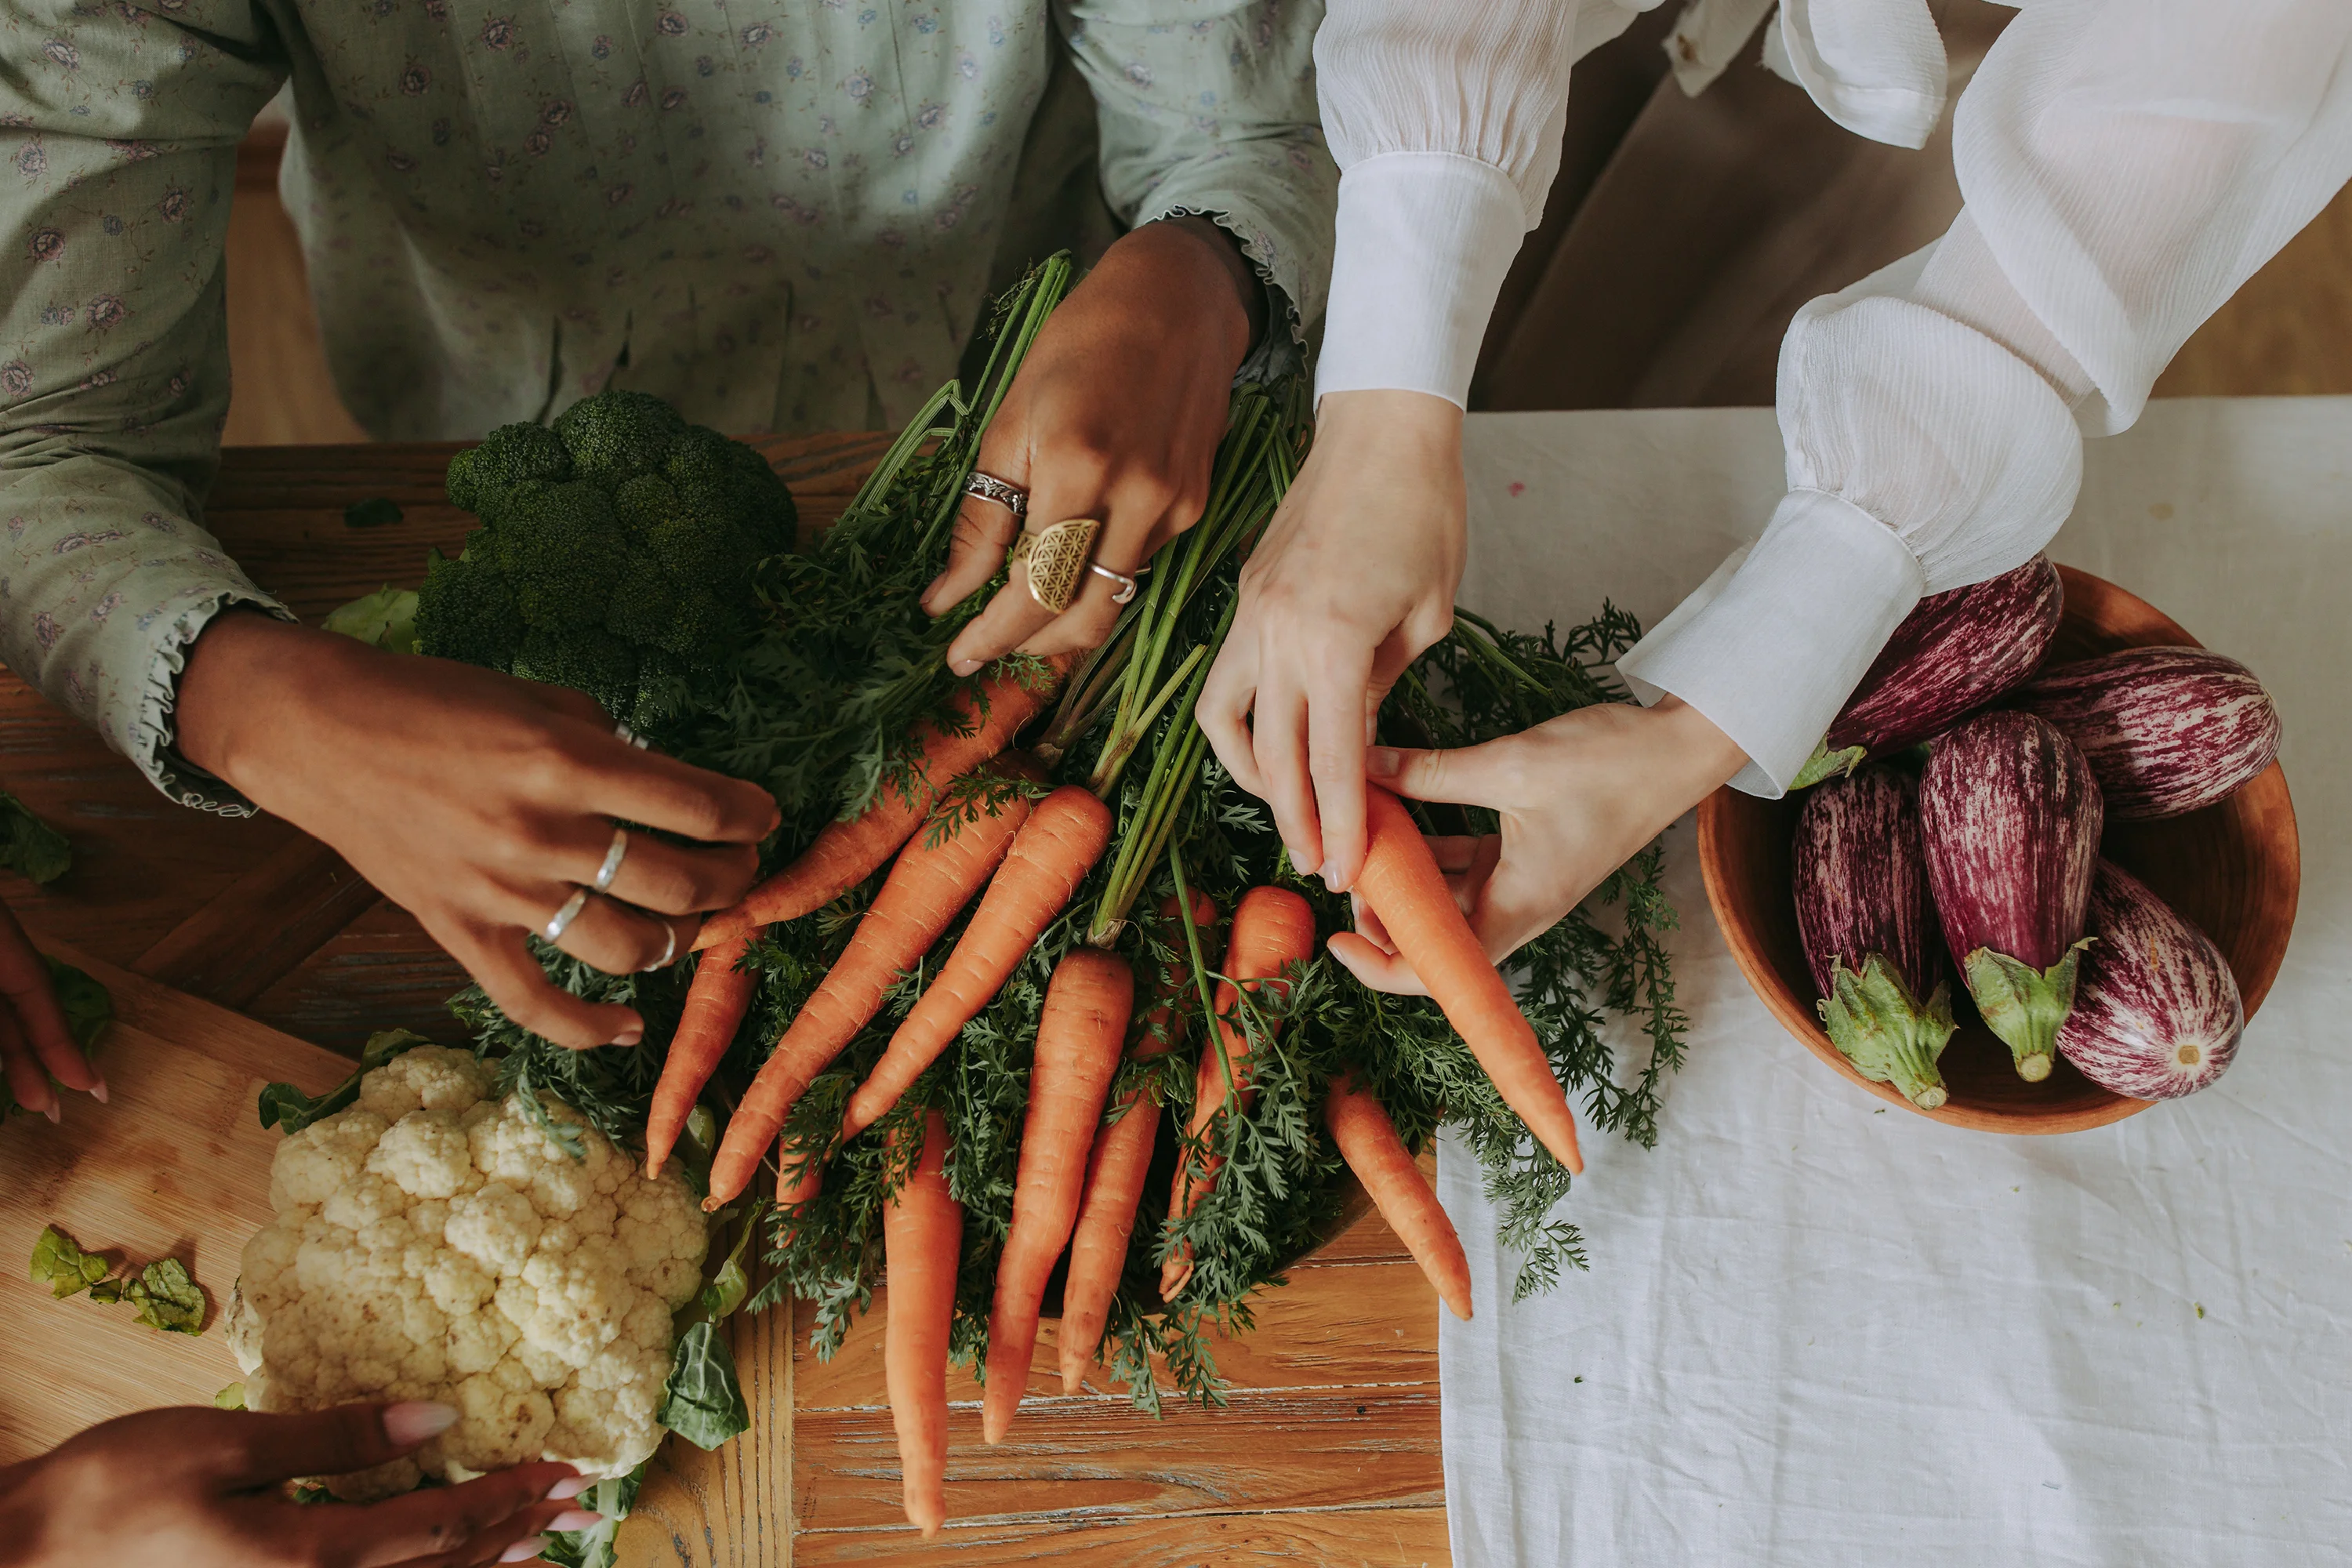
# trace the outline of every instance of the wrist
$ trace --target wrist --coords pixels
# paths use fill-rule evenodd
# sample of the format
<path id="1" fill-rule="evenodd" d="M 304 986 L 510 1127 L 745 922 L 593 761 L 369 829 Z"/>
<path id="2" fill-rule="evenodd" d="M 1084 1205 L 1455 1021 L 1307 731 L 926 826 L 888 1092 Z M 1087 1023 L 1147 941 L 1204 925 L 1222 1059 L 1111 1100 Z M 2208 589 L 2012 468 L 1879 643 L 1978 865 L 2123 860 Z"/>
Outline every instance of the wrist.
<path id="1" fill-rule="evenodd" d="M 1254 266 L 1243 252 L 1237 238 L 1212 219 L 1195 215 L 1181 215 L 1160 219 L 1145 226 L 1147 230 L 1160 230 L 1181 238 L 1213 260 L 1232 289 L 1246 334 L 1244 355 L 1263 339 L 1267 319 L 1266 290 Z"/>
<path id="2" fill-rule="evenodd" d="M 1326 394 L 1315 410 L 1318 447 L 1375 445 L 1382 450 L 1449 461 L 1458 468 L 1465 412 L 1450 400 L 1432 394 L 1402 389 L 1362 389 Z"/>
<path id="3" fill-rule="evenodd" d="M 1675 793 L 1687 807 L 1730 781 L 1750 760 L 1738 743 L 1696 708 L 1669 693 L 1644 711 L 1659 726 L 1678 786 Z"/>
<path id="4" fill-rule="evenodd" d="M 247 778 L 257 739 L 287 723 L 283 699 L 297 689 L 334 676 L 348 651 L 369 652 L 351 639 L 292 624 L 250 610 L 233 608 L 215 617 L 191 647 L 175 689 L 173 747 L 189 763 L 250 795 Z"/>

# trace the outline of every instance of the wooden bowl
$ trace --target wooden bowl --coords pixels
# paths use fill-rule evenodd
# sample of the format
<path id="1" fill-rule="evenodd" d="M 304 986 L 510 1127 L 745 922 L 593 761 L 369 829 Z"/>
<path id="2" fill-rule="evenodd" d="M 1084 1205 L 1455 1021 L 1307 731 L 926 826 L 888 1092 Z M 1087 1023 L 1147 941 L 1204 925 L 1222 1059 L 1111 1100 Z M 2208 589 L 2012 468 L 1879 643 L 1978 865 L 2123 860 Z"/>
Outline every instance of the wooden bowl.
<path id="1" fill-rule="evenodd" d="M 1793 825 L 1802 799 L 1764 800 L 1725 788 L 1698 808 L 1699 855 L 1709 901 L 1727 944 L 1750 984 L 1774 1016 L 1825 1065 L 1888 1103 L 1953 1125 L 2009 1133 L 2056 1133 L 2105 1125 L 2144 1110 L 2151 1102 L 2126 1098 L 2090 1082 L 2060 1056 L 2048 1079 L 2030 1084 L 2016 1076 L 2010 1051 L 1969 1013 L 1939 1061 L 1950 1098 L 1937 1110 L 1921 1112 L 1890 1085 L 1865 1080 L 1828 1039 L 1815 1010 L 1816 992 L 1799 939 L 1791 890 Z M 2215 942 L 2232 969 L 2250 1020 L 2263 1002 L 2284 960 L 2297 905 L 2300 867 L 2297 828 L 2284 771 L 2276 763 L 2231 797 L 2210 807 L 2167 821 L 2110 824 L 2102 848 Z M 2185 630 L 2144 601 L 2101 578 L 2061 565 L 2065 604 L 2050 659 L 2061 663 L 2138 646 L 2199 646 Z"/>

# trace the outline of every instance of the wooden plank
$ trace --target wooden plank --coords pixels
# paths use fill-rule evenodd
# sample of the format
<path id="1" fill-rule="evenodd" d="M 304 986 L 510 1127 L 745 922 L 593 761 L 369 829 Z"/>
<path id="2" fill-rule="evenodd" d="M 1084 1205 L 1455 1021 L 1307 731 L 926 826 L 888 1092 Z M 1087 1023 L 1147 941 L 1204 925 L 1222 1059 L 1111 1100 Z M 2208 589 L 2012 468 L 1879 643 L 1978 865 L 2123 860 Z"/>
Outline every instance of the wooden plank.
<path id="1" fill-rule="evenodd" d="M 1192 1515 L 1139 1521 L 1075 1520 L 1041 1524 L 951 1523 L 933 1542 L 922 1542 L 909 1529 L 804 1532 L 795 1540 L 801 1568 L 873 1563 L 906 1564 L 954 1563 L 961 1568 L 1011 1568 L 1019 1563 L 1117 1565 L 1120 1568 L 1253 1568 L 1256 1565 L 1315 1564 L 1318 1568 L 1443 1568 L 1451 1562 L 1444 1508 L 1423 1506 Z"/>
<path id="2" fill-rule="evenodd" d="M 317 1093 L 345 1076 L 349 1064 L 320 1049 L 57 942 L 43 946 L 86 969 L 111 989 L 117 1020 L 100 1047 L 111 1096 L 108 1105 L 70 1095 L 62 1124 L 19 1117 L 0 1133 L 0 1466 L 43 1450 L 96 1421 L 163 1404 L 204 1403 L 239 1374 L 218 1326 L 247 1238 L 269 1217 L 268 1173 L 279 1136 L 259 1127 L 255 1100 L 261 1084 L 281 1079 Z M 54 1299 L 29 1281 L 24 1264 L 41 1228 L 54 1222 L 84 1247 L 139 1263 L 171 1255 L 185 1261 L 213 1303 L 206 1333 L 197 1338 L 139 1326 L 130 1308 Z"/>
<path id="3" fill-rule="evenodd" d="M 1175 1409 L 1157 1423 L 1106 1398 L 1055 1399 L 1026 1406 L 1004 1444 L 991 1448 L 980 1440 L 978 1405 L 961 1400 L 951 1405 L 946 1493 L 950 1520 L 982 1523 L 1052 1525 L 1076 1518 L 1161 1517 L 1387 1505 L 1442 1504 L 1444 1482 L 1438 1450 L 1438 1388 L 1433 1382 L 1399 1387 L 1241 1392 L 1222 1410 Z M 793 1429 L 797 1528 L 802 1531 L 904 1530 L 895 1434 L 887 1409 L 817 1412 L 799 1407 Z"/>
<path id="4" fill-rule="evenodd" d="M 320 945 L 380 900 L 375 889 L 333 850 L 308 836 L 299 836 L 264 859 L 142 953 L 131 967 L 142 974 L 233 1008 L 242 1009 L 309 958 Z"/>
<path id="5" fill-rule="evenodd" d="M 405 1028 L 446 1046 L 468 1043 L 467 1032 L 447 1010 L 446 999 L 469 983 L 469 977 L 406 911 L 380 899 L 241 1010 L 265 1023 L 334 1050 L 355 1056 L 370 1035 L 381 1029 Z"/>

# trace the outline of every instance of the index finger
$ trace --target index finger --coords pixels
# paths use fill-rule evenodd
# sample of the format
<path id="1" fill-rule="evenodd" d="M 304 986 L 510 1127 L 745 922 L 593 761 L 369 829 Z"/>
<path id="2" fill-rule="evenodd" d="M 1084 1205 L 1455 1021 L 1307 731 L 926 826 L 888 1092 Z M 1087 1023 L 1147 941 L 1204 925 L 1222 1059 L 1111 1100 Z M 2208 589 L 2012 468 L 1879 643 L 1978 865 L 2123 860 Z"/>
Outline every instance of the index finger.
<path id="1" fill-rule="evenodd" d="M 637 749 L 614 736 L 600 737 L 581 759 L 589 775 L 583 799 L 553 803 L 575 807 L 582 812 L 635 822 L 707 843 L 757 844 L 780 826 L 780 815 L 773 797 L 759 785 L 694 766 L 657 752 Z"/>
<path id="2" fill-rule="evenodd" d="M 541 1462 L 522 1465 L 455 1486 L 423 1489 L 386 1500 L 363 1506 L 307 1509 L 305 1520 L 320 1568 L 381 1568 L 449 1552 L 520 1513 L 541 1504 L 556 1483 L 577 1475 L 572 1465 Z"/>
<path id="3" fill-rule="evenodd" d="M 47 963 L 5 904 L 0 906 L 0 989 L 23 1028 L 24 1035 L 41 1065 L 69 1089 L 100 1090 L 103 1080 L 75 1042 L 56 994 Z"/>

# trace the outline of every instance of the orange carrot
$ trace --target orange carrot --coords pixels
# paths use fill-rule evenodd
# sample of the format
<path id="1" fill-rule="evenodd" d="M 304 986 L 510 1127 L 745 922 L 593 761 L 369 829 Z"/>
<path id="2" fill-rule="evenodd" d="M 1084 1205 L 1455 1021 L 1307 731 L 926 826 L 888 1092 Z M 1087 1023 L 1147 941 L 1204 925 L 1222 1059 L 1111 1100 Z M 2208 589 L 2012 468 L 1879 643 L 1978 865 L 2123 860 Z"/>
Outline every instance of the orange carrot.
<path id="1" fill-rule="evenodd" d="M 1543 1146 L 1572 1174 L 1583 1171 L 1573 1113 L 1529 1023 L 1467 922 L 1416 824 L 1396 795 L 1377 785 L 1367 785 L 1368 852 L 1356 888 L 1508 1105 Z"/>
<path id="2" fill-rule="evenodd" d="M 971 732 L 954 735 L 927 721 L 918 728 L 919 760 L 909 789 L 885 788 L 856 818 L 829 824 L 796 860 L 751 889 L 739 903 L 707 918 L 694 942 L 698 949 L 808 914 L 855 888 L 901 847 L 926 819 L 945 785 L 1005 750 L 1019 729 L 1050 700 L 1070 661 L 1061 658 L 1034 690 L 1009 675 L 983 683 L 987 711 L 978 718 L 976 700 L 961 691 L 952 704 Z"/>
<path id="3" fill-rule="evenodd" d="M 926 1114 L 923 1145 L 914 1170 L 887 1205 L 883 1215 L 886 1279 L 885 1381 L 902 1467 L 902 1492 L 906 1516 L 928 1539 L 945 1522 L 943 1483 L 948 1442 L 946 1373 L 961 1248 L 962 1209 L 950 1194 L 944 1171 L 948 1140 L 942 1115 L 934 1110 Z"/>
<path id="4" fill-rule="evenodd" d="M 1118 1061 L 1133 1001 L 1133 978 L 1124 960 L 1099 948 L 1079 947 L 1066 954 L 1055 970 L 1041 1012 L 1006 1244 L 998 1266 L 989 1331 L 982 1436 L 991 1444 L 1002 1442 L 1021 1399 L 1038 1333 L 1040 1306 L 1051 1270 L 1068 1241 L 1077 1214 L 1088 1153 Z"/>
<path id="5" fill-rule="evenodd" d="M 1458 1236 L 1377 1098 L 1358 1082 L 1352 1070 L 1344 1070 L 1330 1083 L 1324 1117 L 1345 1160 L 1448 1308 L 1462 1321 L 1472 1317 L 1469 1268 Z"/>
<path id="6" fill-rule="evenodd" d="M 897 1029 L 886 1052 L 847 1104 L 842 1137 L 854 1136 L 887 1111 L 964 1026 L 987 1005 L 1069 900 L 1106 847 L 1112 826 L 1110 811 L 1094 794 L 1076 785 L 1064 785 L 1037 803 L 1020 829 L 961 938 L 925 994 Z"/>
<path id="7" fill-rule="evenodd" d="M 1060 1363 L 1066 1394 L 1076 1394 L 1101 1341 L 1129 1253 L 1136 1214 L 1154 1148 L 1160 1117 L 1159 1101 L 1139 1091 L 1127 1096 L 1122 1115 L 1098 1132 L 1090 1160 L 1083 1200 L 1070 1246 L 1060 1328 Z M 1131 1054 L 1140 1060 L 1172 1051 L 1182 1019 L 1173 1002 L 1192 982 L 1176 898 L 1171 894 L 1160 906 L 1162 928 L 1177 956 L 1159 972 L 1153 989 L 1156 1002 L 1145 1016 Z M 1194 890 L 1191 922 L 1201 931 L 1205 962 L 1213 968 L 1218 960 L 1212 941 L 1218 910 L 1208 896 Z"/>
<path id="8" fill-rule="evenodd" d="M 1226 1105 L 1228 1071 L 1234 1094 L 1231 1115 L 1244 1116 L 1251 1103 L 1248 1037 L 1238 1020 L 1239 993 L 1235 983 L 1270 982 L 1266 988 L 1280 995 L 1287 984 L 1278 978 L 1288 964 L 1313 957 L 1317 934 L 1312 910 L 1301 896 L 1286 889 L 1261 886 L 1246 892 L 1236 908 L 1228 946 L 1227 981 L 1220 983 L 1215 996 L 1215 1037 L 1204 1046 L 1196 1076 L 1195 1100 L 1190 1123 L 1190 1136 L 1196 1142 L 1207 1137 L 1218 1110 Z M 1181 1157 L 1171 1192 L 1170 1216 L 1171 1223 L 1188 1215 L 1212 1190 L 1223 1158 L 1208 1153 Z M 1189 1247 L 1181 1247 L 1164 1262 L 1160 1293 L 1171 1301 L 1190 1279 L 1193 1267 Z"/>
<path id="9" fill-rule="evenodd" d="M 934 845 L 919 838 L 903 850 L 848 944 L 780 1039 L 731 1117 L 714 1161 L 706 1208 L 713 1210 L 739 1194 L 752 1178 L 761 1152 L 775 1138 L 793 1102 L 874 1016 L 898 975 L 915 965 L 998 865 L 1032 805 L 1025 795 L 1003 803 L 997 812 L 962 822 Z"/>
<path id="10" fill-rule="evenodd" d="M 650 1105 L 646 1135 L 648 1177 L 658 1176 L 702 1089 L 727 1051 L 756 991 L 757 976 L 737 967 L 751 938 L 748 934 L 704 951 L 693 978 Z"/>

